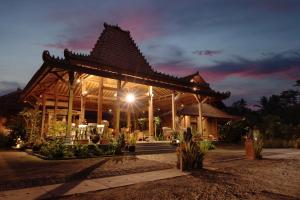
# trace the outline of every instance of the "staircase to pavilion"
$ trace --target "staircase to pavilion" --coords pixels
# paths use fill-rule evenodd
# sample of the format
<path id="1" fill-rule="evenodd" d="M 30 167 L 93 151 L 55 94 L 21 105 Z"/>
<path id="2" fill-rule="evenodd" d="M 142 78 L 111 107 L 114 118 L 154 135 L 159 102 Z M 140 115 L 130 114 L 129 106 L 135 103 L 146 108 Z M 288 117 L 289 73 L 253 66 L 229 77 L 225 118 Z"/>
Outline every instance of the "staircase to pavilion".
<path id="1" fill-rule="evenodd" d="M 176 152 L 176 146 L 171 144 L 170 142 L 138 142 L 137 141 L 136 146 L 135 154 L 154 154 L 165 153 L 169 153 Z"/>

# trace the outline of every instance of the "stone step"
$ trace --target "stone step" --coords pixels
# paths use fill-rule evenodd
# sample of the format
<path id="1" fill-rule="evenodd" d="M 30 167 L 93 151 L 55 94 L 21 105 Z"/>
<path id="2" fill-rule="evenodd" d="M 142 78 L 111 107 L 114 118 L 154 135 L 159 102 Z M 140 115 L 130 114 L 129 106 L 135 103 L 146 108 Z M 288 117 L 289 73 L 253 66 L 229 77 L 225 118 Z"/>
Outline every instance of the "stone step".
<path id="1" fill-rule="evenodd" d="M 151 154 L 164 153 L 168 153 L 175 152 L 177 147 L 169 143 L 137 143 L 136 145 L 136 149 L 135 153 L 138 154 Z"/>

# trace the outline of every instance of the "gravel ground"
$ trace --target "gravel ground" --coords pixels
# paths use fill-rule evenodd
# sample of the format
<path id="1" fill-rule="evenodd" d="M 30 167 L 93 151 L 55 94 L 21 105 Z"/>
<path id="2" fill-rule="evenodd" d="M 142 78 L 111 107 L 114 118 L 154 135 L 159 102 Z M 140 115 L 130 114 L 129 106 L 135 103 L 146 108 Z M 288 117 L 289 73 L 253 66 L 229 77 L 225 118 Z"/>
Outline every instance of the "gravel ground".
<path id="1" fill-rule="evenodd" d="M 37 186 L 59 183 L 61 183 L 73 180 L 93 178 L 97 178 L 128 174 L 133 173 L 144 172 L 165 169 L 172 168 L 174 165 L 148 160 L 142 159 L 132 156 L 128 156 L 104 157 L 84 159 L 62 160 L 57 161 L 51 160 L 43 160 L 34 156 L 28 155 L 27 153 L 15 151 L 0 151 L 0 191 L 11 189 L 16 189 Z"/>
<path id="2" fill-rule="evenodd" d="M 261 199 L 300 199 L 300 151 L 292 149 L 265 149 L 263 154 L 265 159 L 252 161 L 243 159 L 244 153 L 243 149 L 218 149 L 209 152 L 204 163 L 204 169 L 192 172 L 192 174 L 187 176 L 139 184 L 112 189 L 81 194 L 64 197 L 61 199 L 117 199 L 121 200 L 138 199 L 157 199 L 161 200 L 170 199 Z M 59 161 L 46 161 L 26 154 L 22 152 L 0 152 L 0 186 L 11 181 L 13 183 L 23 183 L 23 187 L 29 187 L 28 180 L 37 180 L 37 185 L 43 185 L 45 180 L 57 180 L 62 182 L 72 179 L 79 179 L 109 176 L 139 172 L 173 167 L 172 163 L 176 160 L 175 154 L 140 155 L 136 157 L 123 157 L 90 159 Z"/>
<path id="3" fill-rule="evenodd" d="M 237 160 L 212 162 L 206 162 L 204 170 L 194 171 L 191 175 L 175 178 L 139 184 L 113 189 L 70 196 L 61 199 L 104 199 L 102 200 L 111 199 L 127 200 L 132 199 L 141 199 L 145 200 L 150 199 L 164 200 L 173 199 L 263 199 L 278 199 L 282 200 L 289 199 L 300 199 L 300 166 L 299 149 L 297 154 L 290 153 L 287 159 L 276 159 L 266 158 L 262 160 L 251 161 L 245 160 Z M 213 154 L 209 156 L 209 161 L 214 157 Z M 275 153 L 280 155 L 280 149 Z M 267 151 L 266 155 L 271 153 Z M 226 158 L 232 158 L 228 155 Z M 280 157 L 285 157 L 284 155 Z"/>

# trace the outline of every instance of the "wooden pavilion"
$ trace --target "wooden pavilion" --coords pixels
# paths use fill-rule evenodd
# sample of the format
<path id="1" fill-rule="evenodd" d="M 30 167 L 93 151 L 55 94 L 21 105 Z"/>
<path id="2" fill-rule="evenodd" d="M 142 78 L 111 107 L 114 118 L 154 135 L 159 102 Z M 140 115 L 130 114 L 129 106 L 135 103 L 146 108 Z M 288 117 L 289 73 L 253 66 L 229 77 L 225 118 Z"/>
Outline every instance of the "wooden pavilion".
<path id="1" fill-rule="evenodd" d="M 79 54 L 72 52 L 67 49 L 64 50 L 64 58 L 55 57 L 50 55 L 48 51 L 43 51 L 43 64 L 31 79 L 24 89 L 21 100 L 39 104 L 42 111 L 41 133 L 42 137 L 47 133 L 47 128 L 51 120 L 61 120 L 65 119 L 67 125 L 66 136 L 71 138 L 71 131 L 72 125 L 78 118 L 79 124 L 86 122 L 86 112 L 97 113 L 97 124 L 102 123 L 104 113 L 112 113 L 113 118 L 112 125 L 115 133 L 118 134 L 120 130 L 120 120 L 121 116 L 125 116 L 127 123 L 126 125 L 129 130 L 133 130 L 133 118 L 141 113 L 148 114 L 148 127 L 150 137 L 154 134 L 153 116 L 157 111 L 164 112 L 171 111 L 171 128 L 176 130 L 176 111 L 178 106 L 183 105 L 197 105 L 198 111 L 197 126 L 198 132 L 203 132 L 203 117 L 202 104 L 229 97 L 229 92 L 223 93 L 217 92 L 211 89 L 208 83 L 206 83 L 198 73 L 183 77 L 177 77 L 162 73 L 153 69 L 142 54 L 128 31 L 124 31 L 118 26 L 104 24 L 104 29 L 91 52 L 87 55 Z"/>

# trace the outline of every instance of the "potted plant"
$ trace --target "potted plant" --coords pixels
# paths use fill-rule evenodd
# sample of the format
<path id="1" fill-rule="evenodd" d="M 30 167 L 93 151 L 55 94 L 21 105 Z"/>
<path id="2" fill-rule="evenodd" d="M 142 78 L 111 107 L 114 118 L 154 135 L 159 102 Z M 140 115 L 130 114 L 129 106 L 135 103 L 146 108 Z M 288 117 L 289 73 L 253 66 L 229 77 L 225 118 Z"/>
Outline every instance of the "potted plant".
<path id="1" fill-rule="evenodd" d="M 131 152 L 135 152 L 136 137 L 134 135 L 132 136 L 131 137 L 129 141 L 128 151 Z"/>

